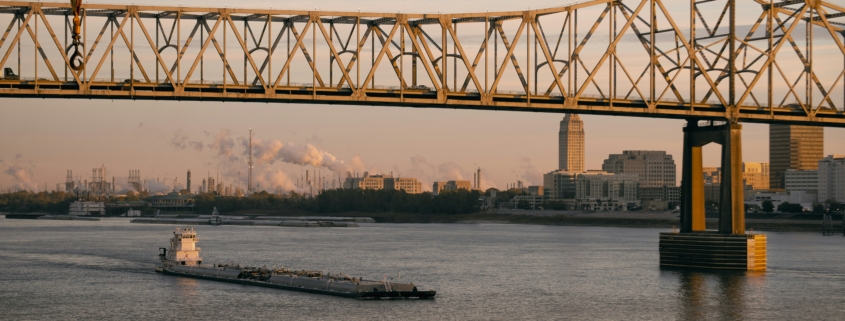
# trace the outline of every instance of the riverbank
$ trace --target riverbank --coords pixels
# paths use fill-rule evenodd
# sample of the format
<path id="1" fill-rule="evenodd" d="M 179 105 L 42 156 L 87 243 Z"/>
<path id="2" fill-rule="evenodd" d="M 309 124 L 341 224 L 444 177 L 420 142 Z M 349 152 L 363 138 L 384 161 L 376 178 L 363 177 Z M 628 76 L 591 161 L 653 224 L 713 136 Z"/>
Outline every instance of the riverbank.
<path id="1" fill-rule="evenodd" d="M 373 213 L 351 212 L 324 214 L 319 215 L 332 215 L 354 217 L 371 217 L 378 223 L 484 223 L 574 226 L 633 227 L 656 228 L 665 228 L 669 230 L 680 226 L 679 213 L 675 212 L 649 212 L 645 211 L 625 212 L 538 211 L 522 210 L 498 210 L 466 214 L 420 214 L 398 213 Z M 821 232 L 821 216 L 810 214 L 746 214 L 746 229 L 756 231 L 784 232 L 782 231 Z M 257 212 L 251 211 L 238 214 L 249 215 L 290 216 L 312 216 L 301 212 L 289 213 Z M 707 222 L 707 229 L 718 229 L 718 218 L 708 215 Z M 843 231 L 841 215 L 834 217 L 833 227 L 835 231 Z"/>
<path id="2" fill-rule="evenodd" d="M 460 223 L 469 224 L 474 223 L 579 226 L 663 228 L 669 230 L 680 227 L 679 212 L 651 212 L 647 211 L 625 212 L 597 212 L 537 210 L 501 210 L 464 214 L 421 214 L 386 212 L 376 213 L 354 212 L 326 213 L 311 213 L 303 211 L 261 211 L 249 210 L 226 214 L 247 216 L 259 219 L 305 217 L 340 216 L 358 218 L 371 218 L 377 223 Z M 750 214 L 746 214 L 746 228 L 755 231 L 786 232 L 786 231 L 820 233 L 822 225 L 821 214 Z M 833 218 L 833 229 L 837 235 L 843 232 L 842 214 L 835 214 Z M 708 214 L 706 221 L 708 229 L 718 229 L 718 218 Z M 186 217 L 195 217 L 198 215 L 186 215 Z"/>

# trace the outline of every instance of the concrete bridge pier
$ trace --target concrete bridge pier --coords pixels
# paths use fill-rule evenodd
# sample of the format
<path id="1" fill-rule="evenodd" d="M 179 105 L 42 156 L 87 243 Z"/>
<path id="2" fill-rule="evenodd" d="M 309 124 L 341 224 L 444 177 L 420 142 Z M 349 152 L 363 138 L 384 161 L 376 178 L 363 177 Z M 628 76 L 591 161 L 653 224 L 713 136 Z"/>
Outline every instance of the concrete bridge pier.
<path id="1" fill-rule="evenodd" d="M 696 120 L 689 120 L 684 130 L 684 148 L 683 152 L 680 233 L 660 233 L 660 266 L 668 266 L 715 269 L 736 269 L 760 271 L 766 269 L 766 236 L 761 234 L 746 234 L 745 227 L 744 189 L 742 175 L 741 125 L 734 123 L 718 125 L 711 122 L 703 126 Z M 703 146 L 712 143 L 720 144 L 722 148 L 720 199 L 718 230 L 710 231 L 706 230 L 702 151 Z"/>

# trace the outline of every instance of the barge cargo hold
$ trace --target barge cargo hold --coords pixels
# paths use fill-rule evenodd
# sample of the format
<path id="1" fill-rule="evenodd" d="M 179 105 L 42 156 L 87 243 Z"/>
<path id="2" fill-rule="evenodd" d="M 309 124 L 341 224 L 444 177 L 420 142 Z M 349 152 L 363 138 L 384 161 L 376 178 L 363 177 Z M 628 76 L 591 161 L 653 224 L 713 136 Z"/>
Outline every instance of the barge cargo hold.
<path id="1" fill-rule="evenodd" d="M 361 299 L 399 299 L 408 298 L 427 299 L 434 298 L 436 291 L 430 290 L 420 290 L 412 283 L 392 282 L 385 277 L 382 281 L 368 280 L 358 277 L 352 277 L 344 273 L 328 274 L 318 271 L 249 267 L 232 264 L 222 264 L 204 265 L 199 255 L 200 248 L 195 246 L 198 240 L 194 228 L 177 228 L 171 239 L 169 248 L 160 248 L 159 257 L 162 263 L 156 272 L 170 275 L 281 289 Z"/>

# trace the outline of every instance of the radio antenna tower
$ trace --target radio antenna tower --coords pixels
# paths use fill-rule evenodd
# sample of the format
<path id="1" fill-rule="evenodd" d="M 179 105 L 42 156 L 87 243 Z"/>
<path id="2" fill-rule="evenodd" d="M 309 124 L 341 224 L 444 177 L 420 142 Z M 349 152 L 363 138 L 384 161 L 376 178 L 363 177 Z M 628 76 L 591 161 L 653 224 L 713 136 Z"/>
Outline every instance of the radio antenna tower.
<path id="1" fill-rule="evenodd" d="M 249 146 L 248 175 L 247 193 L 248 195 L 252 194 L 252 173 L 253 169 L 252 148 L 252 130 L 250 127 L 249 132 Z"/>

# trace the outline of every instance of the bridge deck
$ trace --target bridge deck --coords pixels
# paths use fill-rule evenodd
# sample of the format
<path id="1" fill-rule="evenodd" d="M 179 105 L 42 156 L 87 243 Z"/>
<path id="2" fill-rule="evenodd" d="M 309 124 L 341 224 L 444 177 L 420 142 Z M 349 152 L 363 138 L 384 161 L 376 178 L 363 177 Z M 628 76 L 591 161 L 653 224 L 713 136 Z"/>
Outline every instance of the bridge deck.
<path id="1" fill-rule="evenodd" d="M 750 122 L 845 126 L 845 8 L 828 1 L 789 1 L 739 0 L 734 8 L 728 0 L 696 1 L 693 10 L 664 5 L 663 0 L 644 0 L 620 1 L 596 0 L 563 7 L 523 11 L 450 14 L 419 14 L 276 10 L 86 4 L 82 22 L 86 69 L 78 73 L 66 67 L 70 11 L 68 3 L 0 2 L 0 28 L 6 27 L 0 39 L 0 97 L 167 100 L 197 100 L 397 106 L 545 112 L 568 112 L 664 118 L 733 120 Z M 751 28 L 740 33 L 731 27 L 725 13 L 743 10 L 734 24 Z"/>

